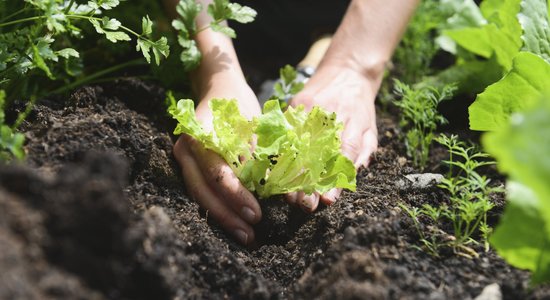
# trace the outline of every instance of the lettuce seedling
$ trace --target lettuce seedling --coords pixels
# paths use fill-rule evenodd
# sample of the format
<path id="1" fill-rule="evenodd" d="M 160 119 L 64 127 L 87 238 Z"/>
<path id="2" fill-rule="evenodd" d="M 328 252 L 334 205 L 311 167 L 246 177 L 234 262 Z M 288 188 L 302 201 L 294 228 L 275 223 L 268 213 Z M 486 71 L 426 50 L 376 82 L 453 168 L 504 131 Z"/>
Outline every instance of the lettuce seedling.
<path id="1" fill-rule="evenodd" d="M 173 134 L 188 134 L 200 142 L 204 147 L 217 153 L 226 161 L 246 188 L 256 193 L 261 198 L 297 191 L 304 191 L 307 195 L 316 192 L 323 193 L 333 188 L 356 189 L 356 173 L 353 163 L 340 152 L 341 142 L 339 138 L 343 125 L 336 121 L 336 113 L 329 113 L 318 107 L 314 107 L 310 112 L 306 112 L 303 106 L 289 107 L 284 113 L 278 100 L 270 100 L 265 103 L 262 114 L 250 121 L 240 114 L 236 100 L 212 99 L 209 103 L 213 116 L 213 132 L 206 132 L 195 117 L 194 102 L 188 99 L 179 101 L 176 105 L 169 108 L 169 113 L 179 122 Z M 254 136 L 257 143 L 253 147 Z"/>

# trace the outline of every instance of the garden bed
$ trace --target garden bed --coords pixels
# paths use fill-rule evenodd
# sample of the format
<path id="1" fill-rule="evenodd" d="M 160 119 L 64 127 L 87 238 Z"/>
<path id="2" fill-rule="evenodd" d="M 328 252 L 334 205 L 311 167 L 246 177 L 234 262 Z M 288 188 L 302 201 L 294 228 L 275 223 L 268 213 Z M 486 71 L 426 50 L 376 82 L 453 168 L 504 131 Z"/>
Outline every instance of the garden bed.
<path id="1" fill-rule="evenodd" d="M 124 79 L 109 84 L 79 88 L 66 99 L 45 99 L 38 102 L 22 127 L 27 139 L 25 164 L 1 166 L 0 174 L 0 299 L 34 298 L 39 299 L 160 299 L 165 298 L 312 299 L 466 299 L 478 297 L 488 285 L 497 284 L 504 299 L 536 299 L 550 297 L 550 290 L 545 286 L 529 290 L 529 273 L 509 266 L 493 252 L 477 248 L 479 258 L 467 258 L 446 250 L 435 258 L 419 249 L 418 235 L 410 218 L 399 207 L 400 203 L 419 206 L 425 203 L 436 203 L 445 196 L 438 187 L 415 188 L 406 184 L 404 175 L 418 173 L 405 157 L 405 150 L 397 137 L 399 132 L 394 120 L 380 112 L 378 122 L 380 146 L 367 169 L 359 170 L 357 192 L 347 192 L 331 207 L 322 206 L 313 214 L 307 214 L 276 199 L 264 200 L 264 219 L 257 227 L 258 245 L 250 249 L 242 247 L 225 234 L 186 194 L 179 168 L 172 155 L 172 130 L 175 124 L 163 110 L 164 91 L 155 85 L 134 79 Z M 496 206 L 491 212 L 490 223 L 494 226 L 503 210 L 504 200 L 501 195 L 494 199 Z M 433 155 L 430 170 L 436 172 L 443 155 Z"/>

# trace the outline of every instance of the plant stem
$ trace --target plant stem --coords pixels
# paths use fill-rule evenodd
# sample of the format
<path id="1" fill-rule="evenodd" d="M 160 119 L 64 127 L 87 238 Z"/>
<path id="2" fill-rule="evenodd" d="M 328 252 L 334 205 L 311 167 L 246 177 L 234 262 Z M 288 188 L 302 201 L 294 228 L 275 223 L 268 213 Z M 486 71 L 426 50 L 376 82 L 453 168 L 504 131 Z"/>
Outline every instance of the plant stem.
<path id="1" fill-rule="evenodd" d="M 124 30 L 138 38 L 149 41 L 149 42 L 154 43 L 151 40 L 145 37 L 144 37 L 133 30 L 123 25 L 121 25 L 118 27 Z M 91 20 L 102 21 L 102 19 L 97 17 L 86 16 L 80 15 L 69 15 L 71 14 L 67 15 L 68 18 L 79 19 Z"/>
<path id="2" fill-rule="evenodd" d="M 37 20 L 44 19 L 47 17 L 45 16 L 32 16 L 34 17 L 30 17 L 16 20 L 8 22 L 2 23 L 0 23 L 0 27 L 3 27 L 20 23 Z"/>
<path id="3" fill-rule="evenodd" d="M 102 70 L 78 80 L 74 82 L 59 88 L 47 93 L 45 96 L 51 94 L 56 94 L 68 91 L 73 89 L 77 87 L 90 82 L 95 79 L 110 73 L 132 66 L 136 65 L 143 64 L 143 60 L 141 58 L 130 61 Z"/>
<path id="4" fill-rule="evenodd" d="M 34 94 L 27 103 L 27 104 L 24 111 L 18 114 L 17 118 L 12 127 L 13 130 L 16 130 L 26 118 L 30 112 L 36 100 L 36 96 Z"/>
<path id="5" fill-rule="evenodd" d="M 10 19 L 10 18 L 14 18 L 13 17 L 22 13 L 28 9 L 25 7 L 21 9 L 20 10 L 13 13 L 12 14 L 5 17 L 1 20 L 0 21 L 1 22 L 3 22 Z"/>

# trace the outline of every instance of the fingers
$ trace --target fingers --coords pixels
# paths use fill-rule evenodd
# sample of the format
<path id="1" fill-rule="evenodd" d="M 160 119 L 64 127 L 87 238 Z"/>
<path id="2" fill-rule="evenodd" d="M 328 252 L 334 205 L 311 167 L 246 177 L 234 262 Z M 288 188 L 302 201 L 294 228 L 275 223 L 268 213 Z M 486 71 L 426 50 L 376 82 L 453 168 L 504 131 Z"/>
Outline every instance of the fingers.
<path id="1" fill-rule="evenodd" d="M 338 189 L 334 188 L 336 189 L 332 189 L 324 194 L 320 196 L 320 201 L 324 204 L 329 206 L 335 203 L 337 199 L 340 195 L 342 191 L 342 189 Z"/>
<path id="2" fill-rule="evenodd" d="M 182 167 L 182 171 L 188 191 L 192 197 L 196 200 L 201 207 L 207 211 L 209 216 L 215 219 L 225 230 L 231 234 L 241 243 L 245 245 L 249 245 L 253 243 L 255 238 L 253 228 L 242 218 L 240 214 L 235 211 L 228 201 L 221 197 L 209 185 L 194 156 L 184 143 L 179 139 L 174 148 L 176 158 Z"/>
<path id="3" fill-rule="evenodd" d="M 285 195 L 285 199 L 288 203 L 292 205 L 296 205 L 306 212 L 310 213 L 316 210 L 318 206 L 320 197 L 318 193 L 314 193 L 310 195 L 306 195 L 304 192 L 300 191 L 298 192 L 292 192 Z"/>
<path id="4" fill-rule="evenodd" d="M 362 166 L 366 167 L 369 165 L 372 153 L 374 153 L 377 149 L 378 143 L 377 136 L 376 132 L 369 131 L 371 132 L 366 132 L 363 136 L 363 147 L 362 145 L 363 150 L 359 156 L 358 156 L 354 162 L 356 169 Z"/>
<path id="5" fill-rule="evenodd" d="M 243 186 L 238 178 L 233 171 L 221 157 L 213 152 L 206 149 L 196 141 L 190 143 L 189 147 L 192 154 L 203 175 L 204 179 L 215 192 L 222 197 L 227 206 L 228 206 L 245 221 L 251 224 L 259 222 L 261 218 L 261 209 L 255 197 Z"/>

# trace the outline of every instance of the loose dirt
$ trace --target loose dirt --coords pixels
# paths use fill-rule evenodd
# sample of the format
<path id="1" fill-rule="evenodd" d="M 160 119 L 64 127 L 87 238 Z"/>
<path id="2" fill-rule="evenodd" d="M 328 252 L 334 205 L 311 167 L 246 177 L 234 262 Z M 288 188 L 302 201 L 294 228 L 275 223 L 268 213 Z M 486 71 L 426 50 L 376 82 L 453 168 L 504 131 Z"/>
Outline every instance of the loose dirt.
<path id="1" fill-rule="evenodd" d="M 25 164 L 0 165 L 0 299 L 293 299 L 474 299 L 487 285 L 499 284 L 504 299 L 540 299 L 550 297 L 549 287 L 528 288 L 528 272 L 511 268 L 491 250 L 487 252 L 476 246 L 479 258 L 467 258 L 455 254 L 449 249 L 434 257 L 419 249 L 418 235 L 410 219 L 399 207 L 399 202 L 416 206 L 442 201 L 446 196 L 437 188 L 398 188 L 397 183 L 407 174 L 418 173 L 406 159 L 394 120 L 381 114 L 378 122 L 380 146 L 367 169 L 359 170 L 357 192 L 347 192 L 331 207 L 322 206 L 315 214 L 307 214 L 276 199 L 262 200 L 265 218 L 257 227 L 258 245 L 252 249 L 241 247 L 225 234 L 186 194 L 179 168 L 172 155 L 172 130 L 175 125 L 164 111 L 164 91 L 155 85 L 134 79 L 126 79 L 103 85 L 81 88 L 67 98 L 45 99 L 39 102 L 22 128 L 27 138 Z M 489 221 L 495 225 L 504 205 L 502 195 L 495 198 L 496 204 Z M 429 170 L 439 172 L 438 165 L 444 154 L 436 149 Z M 502 184 L 501 177 L 495 176 L 494 184 Z"/>

